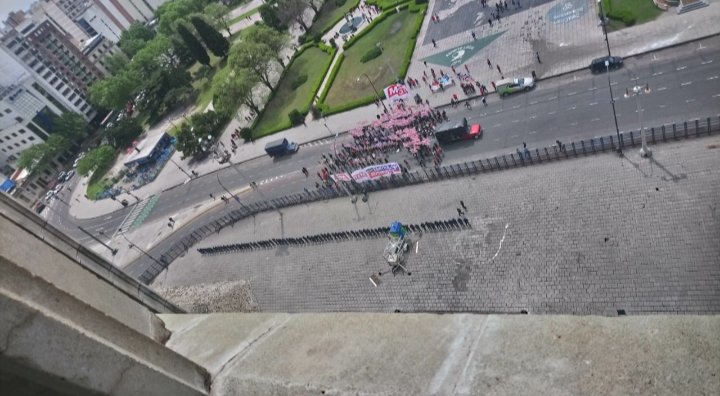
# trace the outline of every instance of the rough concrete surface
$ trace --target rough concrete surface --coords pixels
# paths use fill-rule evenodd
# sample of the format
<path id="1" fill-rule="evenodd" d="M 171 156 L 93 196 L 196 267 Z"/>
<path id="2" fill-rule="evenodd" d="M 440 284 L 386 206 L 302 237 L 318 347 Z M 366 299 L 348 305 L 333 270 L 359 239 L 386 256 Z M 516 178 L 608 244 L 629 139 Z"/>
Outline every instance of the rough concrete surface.
<path id="1" fill-rule="evenodd" d="M 249 284 L 245 281 L 240 280 L 236 281 L 220 282 L 215 283 L 186 286 L 179 286 L 164 288 L 159 288 L 154 291 L 182 308 L 190 313 L 227 312 L 248 312 L 257 311 L 258 307 L 252 295 Z"/>
<path id="2" fill-rule="evenodd" d="M 719 141 L 717 136 L 652 146 L 653 158 L 640 159 L 635 148 L 627 148 L 624 158 L 608 153 L 425 184 L 369 194 L 370 200 L 352 205 L 347 197 L 284 209 L 282 218 L 275 212 L 267 212 L 239 222 L 198 243 L 197 247 L 387 226 L 394 220 L 413 223 L 456 217 L 462 199 L 474 229 L 412 235 L 413 246 L 406 265 L 413 275 L 383 276 L 381 285 L 373 288 L 368 276 L 388 268 L 381 255 L 386 242 L 383 238 L 335 242 L 202 257 L 195 249 L 176 261 L 154 283 L 163 287 L 242 279 L 249 281 L 261 312 L 367 311 L 517 313 L 521 312 L 617 315 L 617 310 L 624 309 L 628 314 L 720 312 L 720 200 L 720 150 L 710 148 Z"/>
<path id="3" fill-rule="evenodd" d="M 211 391 L 213 395 L 464 395 L 475 394 L 498 395 L 616 395 L 639 394 L 664 395 L 708 395 L 720 393 L 720 316 L 642 316 L 615 318 L 588 316 L 571 316 L 384 314 L 213 314 L 209 315 L 161 315 L 173 332 L 169 347 L 207 367 L 222 367 L 220 371 L 209 369 L 214 375 Z M 200 355 L 207 350 L 234 352 L 230 354 Z"/>

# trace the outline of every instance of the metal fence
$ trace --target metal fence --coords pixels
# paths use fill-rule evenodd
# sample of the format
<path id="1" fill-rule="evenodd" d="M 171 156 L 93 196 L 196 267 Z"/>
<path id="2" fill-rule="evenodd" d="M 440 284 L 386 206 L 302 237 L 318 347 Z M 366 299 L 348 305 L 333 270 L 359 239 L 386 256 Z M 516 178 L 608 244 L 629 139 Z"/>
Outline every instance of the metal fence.
<path id="1" fill-rule="evenodd" d="M 362 183 L 350 182 L 344 185 L 351 194 L 357 194 L 407 186 L 434 181 L 467 176 L 544 163 L 617 150 L 618 140 L 616 136 L 608 135 L 568 143 L 562 147 L 554 146 L 518 150 L 512 153 L 466 162 L 434 167 L 428 167 L 382 179 Z M 238 209 L 218 217 L 198 227 L 163 252 L 157 262 L 147 261 L 148 267 L 138 279 L 148 285 L 173 261 L 184 254 L 194 245 L 208 236 L 219 232 L 223 228 L 250 216 L 267 211 L 302 204 L 342 197 L 347 194 L 342 187 L 326 187 L 316 190 L 288 195 L 267 201 L 260 201 L 241 205 Z M 698 119 L 648 128 L 645 132 L 648 143 L 654 144 L 709 135 L 720 130 L 720 117 L 708 117 L 703 119 Z M 641 141 L 639 130 L 620 133 L 620 142 L 623 149 L 640 145 Z"/>

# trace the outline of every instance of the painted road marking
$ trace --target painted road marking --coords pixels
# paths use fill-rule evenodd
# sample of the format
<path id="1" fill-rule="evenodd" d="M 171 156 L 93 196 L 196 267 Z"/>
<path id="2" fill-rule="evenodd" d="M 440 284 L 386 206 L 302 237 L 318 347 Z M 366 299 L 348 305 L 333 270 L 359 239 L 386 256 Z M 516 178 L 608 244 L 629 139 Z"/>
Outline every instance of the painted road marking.
<path id="1" fill-rule="evenodd" d="M 659 105 L 660 108 L 664 108 L 667 106 L 665 105 Z"/>
<path id="2" fill-rule="evenodd" d="M 660 87 L 656 89 L 658 90 L 656 91 L 663 91 L 667 89 L 667 87 Z"/>
<path id="3" fill-rule="evenodd" d="M 510 136 L 510 138 L 515 138 L 520 136 L 518 135 L 514 135 Z"/>
<path id="4" fill-rule="evenodd" d="M 548 100 L 553 100 L 559 98 L 556 96 L 552 96 L 554 97 L 549 97 Z"/>
<path id="5" fill-rule="evenodd" d="M 599 118 L 594 118 L 590 120 L 592 121 L 591 122 L 601 121 L 600 120 Z"/>
<path id="6" fill-rule="evenodd" d="M 716 94 L 712 96 L 713 98 L 720 97 L 720 94 Z"/>
<path id="7" fill-rule="evenodd" d="M 495 139 L 493 139 L 493 141 L 498 142 L 501 140 L 498 138 Z"/>
<path id="8" fill-rule="evenodd" d="M 520 121 L 518 120 L 513 120 L 512 123 L 517 123 Z"/>
<path id="9" fill-rule="evenodd" d="M 597 89 L 597 87 L 591 87 L 588 89 L 588 91 L 592 91 Z"/>
<path id="10" fill-rule="evenodd" d="M 708 81 L 711 80 L 717 79 L 718 78 L 717 74 L 716 76 L 714 76 L 707 78 Z"/>
<path id="11" fill-rule="evenodd" d="M 530 117 L 530 119 L 534 119 L 537 117 L 534 115 Z"/>
<path id="12" fill-rule="evenodd" d="M 678 71 L 686 69 L 687 66 L 683 66 L 676 68 L 676 71 Z"/>
<path id="13" fill-rule="evenodd" d="M 686 86 L 692 84 L 692 82 L 685 82 L 680 84 L 682 85 L 680 86 Z"/>
<path id="14" fill-rule="evenodd" d="M 701 65 L 704 65 L 709 64 L 713 62 L 713 60 L 709 60 L 707 61 L 701 62 Z"/>
<path id="15" fill-rule="evenodd" d="M 569 125 L 573 126 L 577 126 L 578 124 L 578 122 L 574 122 Z"/>
<path id="16" fill-rule="evenodd" d="M 528 133 L 530 135 L 535 134 L 538 132 L 536 131 L 532 131 Z"/>
<path id="17" fill-rule="evenodd" d="M 599 104 L 597 102 L 593 102 L 588 104 L 591 106 L 593 106 Z"/>
<path id="18" fill-rule="evenodd" d="M 520 105 L 517 105 L 512 107 L 514 109 L 516 109 L 520 107 Z"/>
<path id="19" fill-rule="evenodd" d="M 636 77 L 630 79 L 630 81 L 635 81 L 639 79 L 640 78 L 636 76 Z"/>
<path id="20" fill-rule="evenodd" d="M 493 127 L 498 127 L 502 125 L 503 124 L 496 124 L 491 127 L 495 128 Z"/>
<path id="21" fill-rule="evenodd" d="M 663 74 L 663 72 L 655 72 L 657 73 L 653 73 L 652 76 L 658 76 Z"/>
<path id="22" fill-rule="evenodd" d="M 577 92 L 571 92 L 566 95 L 571 96 L 577 94 Z"/>
<path id="23" fill-rule="evenodd" d="M 616 85 L 619 83 L 617 82 L 613 82 L 609 85 L 613 86 L 611 85 Z"/>
<path id="24" fill-rule="evenodd" d="M 538 103 L 538 101 L 532 101 L 528 103 L 531 105 L 533 105 Z"/>
<path id="25" fill-rule="evenodd" d="M 556 111 L 552 111 L 554 112 L 549 112 L 548 115 L 552 115 L 556 114 Z"/>
<path id="26" fill-rule="evenodd" d="M 688 99 L 687 98 L 686 103 L 690 103 L 695 101 L 695 99 Z"/>
<path id="27" fill-rule="evenodd" d="M 576 108 L 576 106 L 571 106 L 573 107 L 568 108 L 568 110 L 575 110 Z"/>

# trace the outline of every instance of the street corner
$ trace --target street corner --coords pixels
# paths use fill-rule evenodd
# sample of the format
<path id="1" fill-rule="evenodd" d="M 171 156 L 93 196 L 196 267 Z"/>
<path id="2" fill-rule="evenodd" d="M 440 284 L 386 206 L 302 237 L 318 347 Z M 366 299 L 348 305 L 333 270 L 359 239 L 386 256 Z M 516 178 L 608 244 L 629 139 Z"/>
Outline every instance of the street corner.
<path id="1" fill-rule="evenodd" d="M 421 59 L 422 61 L 433 64 L 446 67 L 457 66 L 467 63 L 472 58 L 480 51 L 492 43 L 497 39 L 503 35 L 506 31 L 502 31 L 483 37 L 479 37 L 478 39 L 432 55 Z"/>

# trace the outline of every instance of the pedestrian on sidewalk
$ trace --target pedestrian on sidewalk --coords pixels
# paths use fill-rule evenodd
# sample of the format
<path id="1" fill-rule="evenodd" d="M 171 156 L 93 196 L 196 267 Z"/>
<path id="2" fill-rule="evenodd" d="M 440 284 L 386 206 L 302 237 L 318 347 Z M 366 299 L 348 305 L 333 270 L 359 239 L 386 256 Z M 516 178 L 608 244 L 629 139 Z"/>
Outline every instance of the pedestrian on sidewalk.
<path id="1" fill-rule="evenodd" d="M 490 17 L 488 20 L 488 22 L 491 28 L 493 27 L 492 20 Z"/>
<path id="2" fill-rule="evenodd" d="M 503 2 L 503 7 L 506 11 L 508 7 L 507 4 L 506 0 Z"/>
<path id="3" fill-rule="evenodd" d="M 494 90 L 496 90 L 496 85 L 494 81 L 491 81 L 491 85 L 492 85 Z"/>
<path id="4" fill-rule="evenodd" d="M 470 110 L 471 109 L 471 105 L 469 100 L 468 99 L 465 103 L 465 105 L 466 109 Z"/>
<path id="5" fill-rule="evenodd" d="M 486 97 L 484 95 L 482 98 L 482 102 L 485 107 L 487 107 Z"/>
<path id="6" fill-rule="evenodd" d="M 433 46 L 436 48 L 437 48 L 437 45 L 435 39 L 432 39 Z"/>
<path id="7" fill-rule="evenodd" d="M 211 193 L 209 193 L 210 199 L 211 197 L 214 201 L 215 199 L 215 198 L 213 194 Z"/>
<path id="8" fill-rule="evenodd" d="M 499 65 L 496 64 L 496 67 L 499 73 L 502 74 L 501 67 L 500 69 Z"/>
<path id="9" fill-rule="evenodd" d="M 540 63 L 542 63 L 540 58 L 539 53 L 540 52 L 536 51 L 536 56 L 538 63 L 542 64 Z"/>
<path id="10" fill-rule="evenodd" d="M 304 167 L 302 169 L 302 173 L 307 177 L 305 178 L 309 177 L 309 171 Z"/>
<path id="11" fill-rule="evenodd" d="M 537 78 L 535 70 L 532 70 L 531 73 L 533 79 L 536 80 L 537 80 Z"/>
<path id="12" fill-rule="evenodd" d="M 473 40 L 476 40 L 476 35 L 474 31 L 471 31 L 471 35 Z"/>
<path id="13" fill-rule="evenodd" d="M 425 61 L 423 61 L 424 65 L 424 67 L 428 68 L 427 67 L 427 62 Z"/>
<path id="14" fill-rule="evenodd" d="M 465 64 L 464 67 L 465 68 L 467 73 L 469 74 L 470 72 L 469 73 L 469 68 L 467 64 Z"/>
<path id="15" fill-rule="evenodd" d="M 489 68 L 492 69 L 492 64 L 490 60 L 489 59 L 488 57 L 487 59 L 487 63 Z"/>
<path id="16" fill-rule="evenodd" d="M 457 212 L 458 212 L 458 216 L 462 217 L 464 216 L 464 212 L 459 208 L 456 208 Z"/>
<path id="17" fill-rule="evenodd" d="M 467 208 L 463 201 L 461 199 L 460 204 L 461 206 L 464 211 L 467 211 Z"/>

